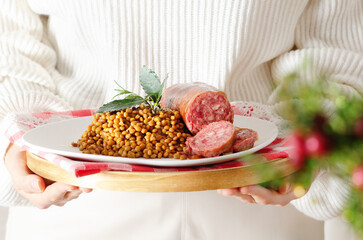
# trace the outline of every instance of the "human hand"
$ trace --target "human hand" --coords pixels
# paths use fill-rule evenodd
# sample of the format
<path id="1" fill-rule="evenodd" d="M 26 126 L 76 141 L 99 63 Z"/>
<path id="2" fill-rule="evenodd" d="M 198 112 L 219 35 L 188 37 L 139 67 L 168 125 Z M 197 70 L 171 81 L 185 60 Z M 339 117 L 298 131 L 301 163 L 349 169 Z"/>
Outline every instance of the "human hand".
<path id="1" fill-rule="evenodd" d="M 286 184 L 278 190 L 269 189 L 258 185 L 254 185 L 236 188 L 224 189 L 219 189 L 217 192 L 225 196 L 233 196 L 245 203 L 255 203 L 263 205 L 272 205 L 283 206 L 287 205 L 291 201 L 298 198 L 292 190 L 290 184 Z"/>
<path id="2" fill-rule="evenodd" d="M 41 209 L 49 208 L 51 205 L 62 206 L 68 202 L 79 197 L 82 192 L 88 193 L 92 191 L 92 189 L 73 186 L 62 183 L 48 181 L 33 173 L 26 165 L 26 152 L 21 150 L 18 146 L 12 144 L 9 148 L 5 156 L 5 165 L 10 173 L 15 188 L 20 194 L 31 202 L 37 207 Z"/>

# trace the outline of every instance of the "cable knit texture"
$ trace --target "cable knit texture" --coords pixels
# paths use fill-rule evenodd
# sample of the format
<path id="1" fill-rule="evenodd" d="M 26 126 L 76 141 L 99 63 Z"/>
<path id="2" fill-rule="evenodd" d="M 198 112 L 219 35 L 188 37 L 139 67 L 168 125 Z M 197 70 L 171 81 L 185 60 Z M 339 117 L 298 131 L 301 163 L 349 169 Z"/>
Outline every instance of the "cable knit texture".
<path id="1" fill-rule="evenodd" d="M 224 90 L 230 99 L 275 104 L 277 99 L 273 90 L 283 75 L 295 70 L 305 59 L 312 59 L 316 72 L 331 76 L 330 82 L 339 86 L 349 96 L 361 95 L 363 90 L 363 2 L 359 0 L 272 1 L 252 0 L 218 1 L 200 0 L 196 1 L 178 0 L 102 1 L 96 0 L 81 1 L 67 0 L 0 0 L 0 118 L 11 112 L 57 111 L 97 107 L 112 98 L 116 81 L 127 89 L 141 94 L 138 78 L 138 72 L 142 65 L 147 65 L 163 77 L 169 74 L 167 85 L 193 81 L 205 82 Z M 294 205 L 303 212 L 317 219 L 325 219 L 338 215 L 349 192 L 346 183 L 323 172 L 303 199 L 294 201 Z M 0 178 L 0 204 L 5 205 L 19 204 L 23 202 L 11 187 L 11 181 L 2 164 Z M 1 148 L 6 148 L 4 139 Z"/>
<path id="2" fill-rule="evenodd" d="M 345 202 L 350 193 L 347 181 L 330 174 L 326 171 L 322 171 L 316 178 L 307 194 L 302 198 L 298 200 L 294 200 L 292 203 L 297 209 L 303 212 L 307 215 L 315 218 L 321 220 L 325 220 L 333 218 L 341 214 L 341 212 L 344 207 Z"/>

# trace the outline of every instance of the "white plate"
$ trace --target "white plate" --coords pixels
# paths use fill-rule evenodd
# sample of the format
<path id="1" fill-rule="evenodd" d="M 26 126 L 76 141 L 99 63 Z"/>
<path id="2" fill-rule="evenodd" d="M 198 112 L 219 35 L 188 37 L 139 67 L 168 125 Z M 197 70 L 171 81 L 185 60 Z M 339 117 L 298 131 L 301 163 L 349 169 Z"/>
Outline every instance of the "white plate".
<path id="1" fill-rule="evenodd" d="M 195 159 L 181 160 L 169 158 L 154 159 L 117 157 L 100 155 L 84 154 L 77 147 L 72 147 L 71 143 L 77 141 L 92 121 L 92 117 L 83 117 L 66 120 L 40 126 L 24 134 L 23 139 L 27 146 L 37 150 L 53 153 L 68 157 L 92 161 L 113 162 L 136 164 L 140 164 L 152 166 L 175 167 L 197 166 L 218 163 L 233 160 L 251 153 L 258 151 L 269 144 L 277 137 L 278 131 L 277 127 L 272 122 L 250 117 L 235 116 L 234 121 L 235 126 L 243 128 L 249 128 L 258 132 L 258 139 L 255 143 L 254 147 L 250 149 L 236 153 L 216 157 Z"/>

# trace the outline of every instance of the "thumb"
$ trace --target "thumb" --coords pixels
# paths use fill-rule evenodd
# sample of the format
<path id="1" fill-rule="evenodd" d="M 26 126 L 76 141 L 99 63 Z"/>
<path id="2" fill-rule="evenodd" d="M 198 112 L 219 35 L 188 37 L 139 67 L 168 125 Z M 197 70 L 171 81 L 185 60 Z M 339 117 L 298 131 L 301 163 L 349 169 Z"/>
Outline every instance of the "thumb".
<path id="1" fill-rule="evenodd" d="M 18 189 L 23 191 L 26 193 L 40 193 L 44 191 L 46 186 L 44 180 L 40 177 L 34 174 L 29 174 L 21 177 L 21 182 L 17 181 L 17 187 Z"/>
<path id="2" fill-rule="evenodd" d="M 26 155 L 25 151 L 23 151 L 18 147 L 16 145 L 12 145 L 9 149 L 5 157 L 5 163 L 12 178 L 14 187 L 18 190 L 21 190 L 27 193 L 36 193 L 43 192 L 45 188 L 45 184 L 43 179 L 37 175 L 33 174 L 27 166 L 26 161 Z"/>

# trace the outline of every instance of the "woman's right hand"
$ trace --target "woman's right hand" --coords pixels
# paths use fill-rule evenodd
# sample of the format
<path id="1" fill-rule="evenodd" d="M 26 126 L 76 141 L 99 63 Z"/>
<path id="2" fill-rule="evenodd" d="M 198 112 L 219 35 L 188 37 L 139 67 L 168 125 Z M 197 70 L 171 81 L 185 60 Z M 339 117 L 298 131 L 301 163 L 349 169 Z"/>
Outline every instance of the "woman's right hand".
<path id="1" fill-rule="evenodd" d="M 77 198 L 83 192 L 87 193 L 92 191 L 92 189 L 73 186 L 59 182 L 55 182 L 48 184 L 46 180 L 32 172 L 26 165 L 26 152 L 20 149 L 18 146 L 11 144 L 5 156 L 5 165 L 10 173 L 14 187 L 20 194 L 31 202 L 37 207 L 41 209 L 46 209 L 52 205 L 61 206 L 72 200 Z"/>

